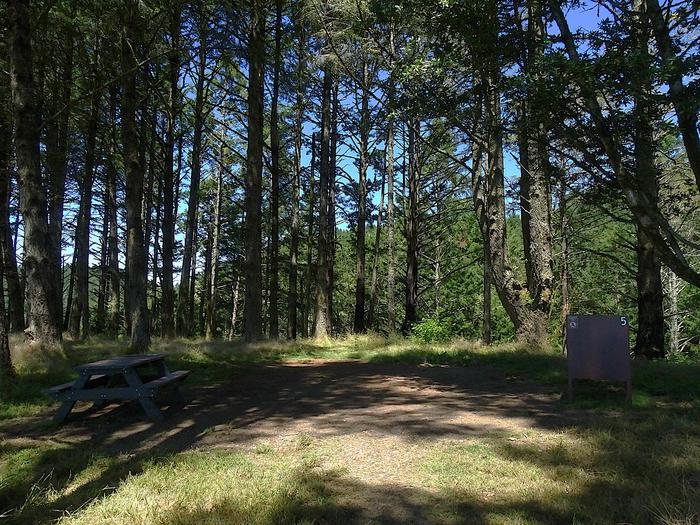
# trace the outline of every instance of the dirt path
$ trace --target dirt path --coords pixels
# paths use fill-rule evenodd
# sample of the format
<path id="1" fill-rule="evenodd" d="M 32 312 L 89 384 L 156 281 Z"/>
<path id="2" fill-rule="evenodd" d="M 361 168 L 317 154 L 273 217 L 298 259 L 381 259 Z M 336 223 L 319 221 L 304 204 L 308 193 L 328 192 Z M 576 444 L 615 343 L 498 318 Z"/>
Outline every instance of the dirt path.
<path id="1" fill-rule="evenodd" d="M 138 404 L 112 405 L 93 413 L 86 405 L 79 407 L 66 424 L 60 427 L 47 423 L 50 413 L 41 418 L 29 418 L 0 425 L 0 440 L 22 446 L 48 442 L 65 445 L 75 449 L 145 458 L 194 449 L 230 449 L 248 452 L 268 448 L 290 457 L 298 457 L 300 446 L 309 446 L 319 458 L 321 471 L 343 473 L 327 482 L 329 489 L 339 495 L 340 503 L 353 510 L 357 523 L 421 523 L 429 520 L 426 513 L 440 497 L 421 477 L 416 465 L 434 450 L 449 441 L 466 442 L 492 436 L 518 436 L 533 430 L 545 432 L 572 425 L 585 424 L 590 416 L 579 410 L 565 410 L 560 401 L 560 392 L 550 387 L 505 376 L 503 372 L 485 367 L 453 367 L 318 361 L 295 364 L 242 366 L 229 381 L 205 386 L 187 385 L 184 392 L 190 403 L 179 409 L 166 408 L 167 419 L 161 425 L 146 421 Z"/>
<path id="2" fill-rule="evenodd" d="M 500 372 L 483 367 L 469 368 L 347 362 L 310 362 L 297 364 L 248 366 L 229 381 L 214 385 L 186 387 L 187 406 L 181 409 L 166 409 L 167 421 L 160 425 L 145 421 L 139 407 L 134 404 L 109 406 L 97 412 L 78 406 L 68 423 L 60 427 L 47 426 L 45 418 L 29 418 L 0 427 L 0 439 L 52 440 L 63 443 L 77 444 L 89 441 L 98 448 L 113 452 L 136 451 L 175 451 L 203 447 L 251 447 L 263 440 L 293 438 L 302 434 L 317 438 L 358 434 L 380 438 L 390 436 L 409 442 L 429 438 L 443 439 L 511 432 L 535 427 L 548 428 L 565 425 L 573 416 L 578 420 L 581 415 L 563 412 L 559 392 L 538 384 L 507 378 Z"/>

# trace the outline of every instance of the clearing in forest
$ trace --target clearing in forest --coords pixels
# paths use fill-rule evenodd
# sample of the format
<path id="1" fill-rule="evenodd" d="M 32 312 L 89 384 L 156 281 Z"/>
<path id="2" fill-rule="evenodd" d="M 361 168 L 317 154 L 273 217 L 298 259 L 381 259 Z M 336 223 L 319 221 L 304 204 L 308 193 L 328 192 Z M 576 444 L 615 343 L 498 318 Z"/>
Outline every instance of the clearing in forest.
<path id="1" fill-rule="evenodd" d="M 193 383 L 184 388 L 190 403 L 182 410 L 172 411 L 162 426 L 144 420 L 140 411 L 129 405 L 113 405 L 94 413 L 86 407 L 61 428 L 46 422 L 46 408 L 33 415 L 8 419 L 0 424 L 2 473 L 0 503 L 10 522 L 113 523 L 505 523 L 691 523 L 700 516 L 700 448 L 697 398 L 683 400 L 656 390 L 660 380 L 682 384 L 698 371 L 693 365 L 648 365 L 637 369 L 638 385 L 632 405 L 624 404 L 622 391 L 587 388 L 575 405 L 562 401 L 563 361 L 557 354 L 533 353 L 506 347 L 489 350 L 466 344 L 445 346 L 375 344 L 371 349 L 344 341 L 335 353 L 341 360 L 329 360 L 332 347 L 281 349 L 273 362 L 263 350 L 239 355 L 219 349 L 176 349 L 168 359 L 193 369 Z"/>

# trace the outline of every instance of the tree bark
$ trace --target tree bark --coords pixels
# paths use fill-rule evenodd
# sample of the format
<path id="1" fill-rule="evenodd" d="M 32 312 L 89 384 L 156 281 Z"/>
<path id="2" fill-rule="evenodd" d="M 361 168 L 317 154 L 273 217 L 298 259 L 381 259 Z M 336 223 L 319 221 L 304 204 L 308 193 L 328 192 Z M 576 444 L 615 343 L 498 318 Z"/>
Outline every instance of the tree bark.
<path id="1" fill-rule="evenodd" d="M 235 280 L 235 283 L 233 291 L 231 319 L 230 323 L 230 327 L 228 335 L 228 340 L 230 341 L 234 339 L 235 333 L 235 327 L 237 320 L 238 307 L 239 293 L 240 277 L 237 273 Z"/>
<path id="2" fill-rule="evenodd" d="M 338 135 L 338 113 L 340 104 L 338 94 L 338 82 L 334 78 L 332 89 L 331 133 L 329 159 L 328 210 L 328 219 L 329 239 L 328 262 L 329 287 L 328 290 L 328 309 L 327 318 L 329 322 L 328 330 L 330 335 L 332 335 L 334 311 L 335 266 L 337 242 L 336 221 L 336 198 L 337 149 Z"/>
<path id="3" fill-rule="evenodd" d="M 378 276 L 379 266 L 381 237 L 382 229 L 382 217 L 384 210 L 385 188 L 386 168 L 382 173 L 380 187 L 380 198 L 377 216 L 377 221 L 375 235 L 375 242 L 372 269 L 370 293 L 370 304 L 368 312 L 367 325 L 368 329 L 374 329 L 376 325 L 376 316 L 378 301 Z"/>
<path id="4" fill-rule="evenodd" d="M 316 133 L 312 133 L 310 172 L 308 196 L 309 202 L 309 210 L 307 228 L 307 256 L 305 282 L 304 305 L 302 332 L 303 337 L 309 337 L 309 315 L 311 311 L 311 305 L 312 297 L 311 293 L 312 279 L 313 241 L 314 228 L 315 194 L 315 177 L 316 155 Z"/>
<path id="5" fill-rule="evenodd" d="M 104 334 L 106 322 L 106 301 L 108 286 L 108 230 L 109 226 L 108 215 L 104 207 L 102 210 L 102 220 L 100 240 L 100 255 L 99 266 L 100 272 L 98 284 L 97 301 L 95 321 L 95 332 Z"/>
<path id="6" fill-rule="evenodd" d="M 107 156 L 105 194 L 106 211 L 108 218 L 108 248 L 109 282 L 109 332 L 113 337 L 118 334 L 121 326 L 119 257 L 118 222 L 117 187 L 117 171 L 114 163 L 116 136 L 116 118 L 117 96 L 116 88 L 111 88 L 110 93 L 110 136 L 107 142 Z"/>
<path id="7" fill-rule="evenodd" d="M 6 280 L 8 293 L 9 332 L 21 332 L 24 328 L 24 298 L 18 273 L 15 247 L 13 242 L 10 221 L 11 171 L 11 145 L 12 141 L 11 130 L 9 83 L 5 85 L 4 80 L 0 86 L 0 113 L 0 248 L 2 252 L 3 264 L 2 271 Z"/>
<path id="8" fill-rule="evenodd" d="M 89 322 L 89 266 L 90 244 L 90 225 L 92 206 L 92 193 L 94 177 L 96 144 L 101 96 L 99 73 L 95 70 L 94 76 L 93 94 L 85 133 L 86 141 L 84 171 L 81 187 L 80 203 L 75 234 L 75 265 L 73 274 L 74 284 L 74 291 L 70 314 L 69 329 L 70 335 L 74 340 L 88 338 L 90 329 Z"/>
<path id="9" fill-rule="evenodd" d="M 201 178 L 202 136 L 204 123 L 205 85 L 206 66 L 208 46 L 208 17 L 205 11 L 205 4 L 201 3 L 197 16 L 197 24 L 199 36 L 199 47 L 195 95 L 192 152 L 192 165 L 191 169 L 185 239 L 183 253 L 183 260 L 179 287 L 175 329 L 177 334 L 182 336 L 191 334 L 193 318 L 193 308 L 190 308 L 190 287 L 191 262 L 195 251 L 200 178 Z"/>
<path id="10" fill-rule="evenodd" d="M 162 224 L 163 185 L 163 177 L 158 177 L 157 189 L 155 203 L 155 218 L 153 248 L 152 263 L 151 296 L 150 310 L 151 330 L 152 333 L 158 333 L 158 323 L 161 321 L 159 309 L 158 290 L 160 280 L 160 289 L 163 290 L 162 281 L 162 272 L 159 272 L 160 235 Z"/>
<path id="11" fill-rule="evenodd" d="M 290 232 L 290 258 L 289 273 L 287 338 L 291 340 L 296 339 L 298 328 L 298 262 L 300 222 L 299 217 L 299 204 L 302 166 L 301 162 L 303 130 L 304 100 L 305 50 L 305 30 L 302 14 L 298 13 L 295 21 L 298 44 L 297 52 L 298 58 L 296 77 L 296 111 L 294 143 L 294 172 L 292 176 L 291 193 Z"/>
<path id="12" fill-rule="evenodd" d="M 211 280 L 210 285 L 207 319 L 206 338 L 210 340 L 216 338 L 218 330 L 217 323 L 218 275 L 220 244 L 222 193 L 223 167 L 218 170 L 216 197 L 214 213 L 214 220 L 212 244 Z M 223 142 L 222 140 L 221 163 L 223 163 Z"/>
<path id="13" fill-rule="evenodd" d="M 331 172 L 330 154 L 331 140 L 331 104 L 333 79 L 328 65 L 324 69 L 321 103 L 321 128 L 320 151 L 319 188 L 319 228 L 317 265 L 316 298 L 314 314 L 314 338 L 319 339 L 325 339 L 330 335 L 331 327 L 331 320 L 329 316 L 329 305 L 331 289 L 331 281 L 329 259 L 331 236 L 329 220 Z"/>
<path id="14" fill-rule="evenodd" d="M 387 222 L 386 226 L 387 232 L 388 255 L 387 266 L 387 319 L 389 334 L 393 333 L 396 328 L 395 301 L 395 252 L 394 229 L 394 108 L 394 90 L 392 72 L 390 74 L 387 98 L 387 133 L 386 158 L 387 180 Z M 393 23 L 390 28 L 389 39 L 389 47 L 392 57 L 394 48 Z M 390 66 L 394 64 L 390 62 Z"/>
<path id="15" fill-rule="evenodd" d="M 0 393 L 4 398 L 9 393 L 10 385 L 16 374 L 12 361 L 9 345 L 8 332 L 8 328 L 6 316 L 4 294 L 3 271 L 5 266 L 2 253 L 0 250 Z"/>
<path id="16" fill-rule="evenodd" d="M 668 290 L 666 296 L 668 300 L 668 312 L 667 316 L 669 325 L 669 350 L 671 354 L 679 354 L 682 350 L 680 338 L 682 326 L 681 314 L 678 302 L 682 288 L 682 284 L 680 280 L 672 271 L 667 270 L 668 282 Z"/>
<path id="17" fill-rule="evenodd" d="M 263 0 L 253 0 L 252 5 L 248 52 L 249 68 L 248 107 L 248 142 L 246 162 L 245 221 L 245 306 L 244 335 L 247 342 L 258 341 L 262 336 L 262 275 L 261 262 L 262 242 L 261 219 L 262 191 L 264 75 L 265 59 L 265 12 Z"/>
<path id="18" fill-rule="evenodd" d="M 485 345 L 490 345 L 492 341 L 492 323 L 491 294 L 491 269 L 488 245 L 485 244 L 484 249 L 483 285 L 483 297 L 482 314 L 483 318 L 482 333 L 482 340 Z"/>
<path id="19" fill-rule="evenodd" d="M 168 101 L 165 145 L 165 161 L 163 180 L 162 261 L 162 272 L 161 281 L 162 296 L 161 305 L 162 333 L 165 338 L 172 338 L 175 334 L 174 310 L 175 296 L 173 281 L 173 267 L 175 236 L 175 221 L 177 214 L 177 207 L 174 201 L 175 183 L 174 159 L 176 144 L 176 122 L 179 114 L 180 102 L 179 82 L 180 72 L 180 43 L 181 21 L 181 4 L 177 1 L 172 3 L 170 14 L 170 29 L 171 47 L 168 59 Z"/>
<path id="20" fill-rule="evenodd" d="M 138 98 L 136 79 L 139 66 L 133 50 L 138 49 L 139 28 L 138 0 L 128 0 L 124 9 L 124 35 L 121 42 L 122 52 L 122 135 L 123 153 L 126 176 L 127 261 L 128 277 L 129 316 L 131 320 L 130 351 L 136 353 L 148 351 L 150 343 L 149 311 L 146 302 L 146 257 L 142 221 L 142 203 L 144 180 L 143 167 L 140 160 L 136 116 Z"/>
<path id="21" fill-rule="evenodd" d="M 519 103 L 518 120 L 518 144 L 519 148 L 521 225 L 525 260 L 527 291 L 531 300 L 530 331 L 543 339 L 537 344 L 545 344 L 553 290 L 554 278 L 552 248 L 551 213 L 551 194 L 549 184 L 549 164 L 547 144 L 547 135 L 544 125 L 547 115 L 542 105 L 544 34 L 542 7 L 539 0 L 527 0 L 528 22 L 525 38 L 524 68 L 527 80 L 524 99 Z"/>
<path id="22" fill-rule="evenodd" d="M 566 181 L 563 173 L 560 180 L 559 196 L 559 213 L 560 217 L 561 251 L 561 263 L 560 276 L 561 298 L 562 302 L 561 309 L 562 336 L 564 334 L 566 319 L 570 312 L 569 285 L 569 219 L 567 213 Z"/>
<path id="23" fill-rule="evenodd" d="M 635 0 L 632 21 L 632 32 L 639 58 L 643 61 L 645 66 L 634 69 L 632 82 L 635 99 L 634 113 L 635 127 L 634 145 L 635 167 L 635 178 L 638 189 L 652 206 L 658 207 L 658 174 L 655 163 L 656 144 L 653 136 L 655 127 L 653 109 L 651 80 L 648 74 L 652 58 L 649 53 L 649 36 L 644 11 L 644 0 Z M 641 225 L 637 222 L 637 270 L 636 277 L 638 297 L 638 324 L 636 342 L 634 350 L 636 354 L 651 358 L 660 358 L 665 356 L 664 338 L 665 328 L 663 305 L 663 285 L 661 271 L 661 262 L 653 241 Z"/>
<path id="24" fill-rule="evenodd" d="M 10 134 L 9 101 L 7 86 L 3 78 L 0 84 L 0 241 L 2 245 L 0 252 L 0 396 L 8 393 L 10 383 L 16 373 L 13 366 L 9 347 L 8 332 L 8 325 L 6 319 L 4 288 L 3 278 L 7 278 L 8 288 L 12 287 L 8 272 L 8 268 L 11 272 L 11 265 L 7 263 L 6 257 L 13 249 L 9 232 L 9 197 L 11 138 Z M 10 292 L 8 299 L 11 311 L 14 301 Z M 12 323 L 12 314 L 9 319 Z M 14 269 L 16 275 L 16 265 Z"/>
<path id="25" fill-rule="evenodd" d="M 282 15 L 282 0 L 276 0 L 274 64 L 271 109 L 270 132 L 271 156 L 270 222 L 270 249 L 269 274 L 270 279 L 269 288 L 270 293 L 269 298 L 269 333 L 271 339 L 277 339 L 279 335 L 279 212 L 280 144 L 278 120 L 278 107 L 281 61 Z"/>
<path id="26" fill-rule="evenodd" d="M 366 287 L 365 283 L 366 247 L 367 184 L 367 173 L 369 157 L 368 147 L 370 130 L 369 111 L 369 71 L 366 57 L 362 64 L 361 99 L 359 135 L 360 135 L 358 173 L 358 213 L 356 233 L 356 247 L 355 304 L 353 328 L 354 333 L 362 333 L 366 332 L 365 319 L 365 303 Z"/>
<path id="27" fill-rule="evenodd" d="M 208 321 L 207 317 L 210 310 L 212 282 L 213 282 L 212 275 L 213 251 L 214 231 L 215 226 L 210 220 L 207 225 L 207 236 L 205 246 L 205 256 L 203 273 L 202 277 L 204 281 L 201 286 L 200 301 L 199 332 L 201 335 L 206 336 Z"/>
<path id="28" fill-rule="evenodd" d="M 59 279 L 54 262 L 54 245 L 48 224 L 46 191 L 42 183 L 40 164 L 39 133 L 40 127 L 36 103 L 36 93 L 32 69 L 33 64 L 28 0 L 11 0 L 8 5 L 8 15 L 10 30 L 11 87 L 15 129 L 14 136 L 16 161 L 20 184 L 22 214 L 24 219 L 24 267 L 27 285 L 27 299 L 31 314 L 30 326 L 28 332 L 39 343 L 50 346 L 62 342 L 62 312 L 55 299 L 60 294 Z"/>
<path id="29" fill-rule="evenodd" d="M 543 88 L 544 22 L 540 0 L 528 0 L 528 59 L 527 66 L 530 82 L 527 89 L 525 120 L 526 136 L 528 187 L 526 197 L 528 205 L 527 211 L 528 223 L 527 227 L 529 240 L 527 258 L 530 268 L 527 285 L 532 301 L 532 320 L 542 325 L 533 328 L 543 337 L 541 343 L 545 344 L 554 285 L 554 264 L 552 252 L 550 169 L 547 144 L 548 140 L 544 123 L 547 119 L 546 110 L 543 106 Z"/>
<path id="30" fill-rule="evenodd" d="M 411 118 L 409 123 L 408 140 L 408 152 L 409 160 L 407 181 L 408 189 L 407 206 L 405 224 L 406 250 L 405 316 L 402 328 L 404 334 L 410 333 L 413 325 L 417 320 L 418 278 L 418 202 L 420 186 L 419 164 L 417 142 L 420 131 L 420 121 L 416 118 Z"/>
<path id="31" fill-rule="evenodd" d="M 74 37 L 73 30 L 69 28 L 66 35 L 65 52 L 63 59 L 63 67 L 60 79 L 60 84 L 54 87 L 57 93 L 49 107 L 49 114 L 45 120 L 46 136 L 46 168 L 49 185 L 49 231 L 52 238 L 52 263 L 60 284 L 56 289 L 58 293 L 54 298 L 57 311 L 62 312 L 63 306 L 62 238 L 64 205 L 66 189 L 66 177 L 69 143 L 69 130 L 73 76 Z"/>
<path id="32" fill-rule="evenodd" d="M 503 127 L 501 119 L 500 93 L 498 89 L 500 73 L 499 66 L 495 58 L 487 62 L 482 72 L 481 85 L 481 93 L 485 110 L 484 129 L 486 156 L 486 169 L 484 173 L 477 169 L 473 169 L 472 193 L 483 242 L 488 254 L 492 280 L 502 304 L 515 328 L 517 339 L 531 344 L 540 345 L 546 338 L 546 323 L 543 323 L 537 312 L 530 308 L 529 294 L 526 287 L 516 279 L 508 260 L 506 240 L 505 196 L 503 160 Z M 495 2 L 490 2 L 488 17 L 490 40 L 486 43 L 487 47 L 494 48 L 498 29 Z M 474 166 L 479 166 L 482 161 L 482 151 L 479 145 L 474 161 Z M 478 112 L 474 122 L 482 122 L 481 106 L 477 106 Z"/>

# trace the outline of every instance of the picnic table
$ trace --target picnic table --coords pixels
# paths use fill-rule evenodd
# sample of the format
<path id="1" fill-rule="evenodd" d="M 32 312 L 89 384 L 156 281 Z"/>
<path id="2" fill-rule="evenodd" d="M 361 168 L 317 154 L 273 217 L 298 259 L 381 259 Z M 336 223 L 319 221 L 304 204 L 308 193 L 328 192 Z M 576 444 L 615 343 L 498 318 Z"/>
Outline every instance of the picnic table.
<path id="1" fill-rule="evenodd" d="M 71 411 L 77 401 L 92 401 L 95 408 L 100 408 L 110 401 L 121 400 L 137 400 L 149 418 L 156 421 L 163 421 L 163 415 L 154 401 L 163 391 L 170 390 L 177 401 L 184 401 L 178 386 L 190 374 L 188 370 L 169 371 L 163 354 L 150 353 L 121 356 L 81 365 L 74 368 L 80 374 L 76 380 L 50 388 L 45 392 L 52 398 L 63 403 L 53 419 L 59 423 L 64 421 Z"/>

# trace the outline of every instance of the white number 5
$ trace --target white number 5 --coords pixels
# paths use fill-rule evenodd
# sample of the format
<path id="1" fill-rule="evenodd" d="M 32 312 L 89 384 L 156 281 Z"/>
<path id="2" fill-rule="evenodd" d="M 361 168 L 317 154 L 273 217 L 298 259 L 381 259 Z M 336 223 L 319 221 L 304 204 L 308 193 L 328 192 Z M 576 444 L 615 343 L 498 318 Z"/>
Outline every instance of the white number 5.
<path id="1" fill-rule="evenodd" d="M 626 317 L 622 317 L 620 318 L 621 324 L 621 326 L 625 326 L 629 323 L 628 322 Z"/>

